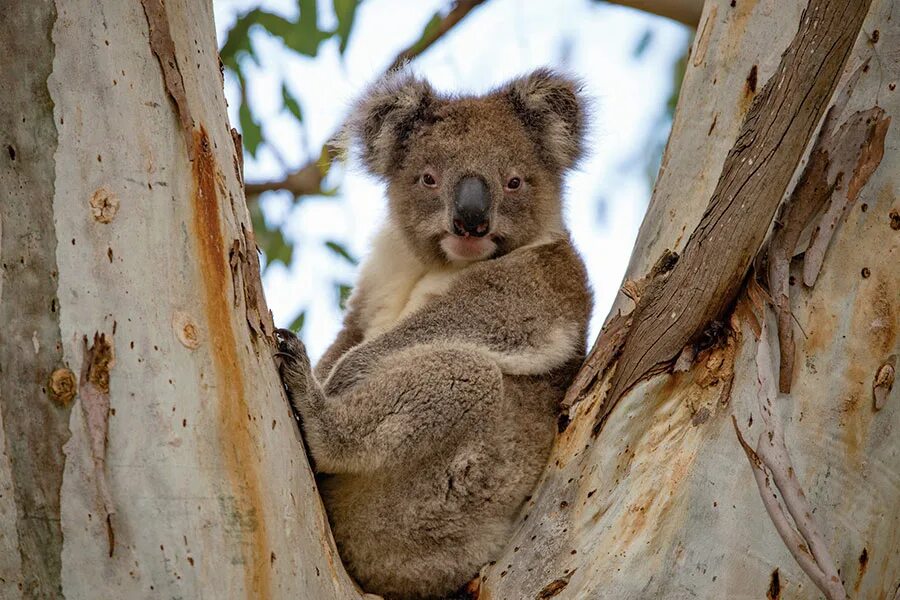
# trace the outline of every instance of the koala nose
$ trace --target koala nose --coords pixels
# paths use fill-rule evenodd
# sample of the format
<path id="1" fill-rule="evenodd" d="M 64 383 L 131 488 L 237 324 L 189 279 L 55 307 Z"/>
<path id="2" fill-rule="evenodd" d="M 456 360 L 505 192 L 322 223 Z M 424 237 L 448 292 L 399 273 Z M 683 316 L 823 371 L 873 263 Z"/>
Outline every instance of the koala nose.
<path id="1" fill-rule="evenodd" d="M 489 232 L 489 221 L 488 216 L 491 205 L 490 193 L 484 180 L 476 176 L 466 176 L 461 179 L 455 188 L 454 211 L 453 225 L 456 235 L 463 235 L 467 234 L 477 237 L 484 237 Z"/>

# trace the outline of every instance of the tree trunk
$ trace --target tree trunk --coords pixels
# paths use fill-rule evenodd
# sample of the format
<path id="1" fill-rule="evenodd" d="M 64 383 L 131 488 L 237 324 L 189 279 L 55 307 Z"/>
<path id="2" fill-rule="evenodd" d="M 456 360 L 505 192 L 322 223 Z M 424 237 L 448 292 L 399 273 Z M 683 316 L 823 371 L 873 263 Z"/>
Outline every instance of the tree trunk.
<path id="1" fill-rule="evenodd" d="M 900 512 L 900 403 L 892 385 L 897 358 L 900 141 L 896 128 L 899 32 L 890 0 L 811 0 L 805 12 L 800 3 L 710 0 L 704 8 L 662 168 L 619 300 L 568 399 L 570 422 L 505 554 L 482 572 L 479 598 L 837 598 L 892 598 L 898 589 Z M 227 125 L 210 8 L 205 2 L 13 2 L 0 21 L 1 82 L 7 95 L 0 109 L 0 229 L 2 342 L 0 346 L 0 597 L 359 598 L 338 560 L 313 480 L 272 364 L 271 319 L 261 293 L 255 247 L 241 187 L 241 146 Z"/>
<path id="2" fill-rule="evenodd" d="M 673 128 L 649 209 L 636 242 L 623 289 L 590 358 L 568 396 L 571 422 L 557 441 L 550 464 L 505 554 L 482 573 L 481 598 L 821 598 L 894 599 L 900 585 L 900 400 L 891 388 L 898 350 L 900 227 L 900 136 L 897 129 L 900 32 L 893 0 L 825 2 L 762 2 L 707 1 L 690 56 Z M 806 568 L 801 568 L 767 511 L 761 489 L 778 525 Z M 785 209 L 774 218 L 785 191 L 793 190 Z M 756 285 L 754 275 L 768 282 L 768 295 Z M 743 451 L 732 417 L 751 451 Z M 794 349 L 779 361 L 792 333 Z M 744 278 L 759 251 L 755 274 Z M 836 571 L 844 589 L 827 576 Z M 782 394 L 774 391 L 781 370 Z M 812 519 L 800 509 L 811 504 Z"/>
<path id="3" fill-rule="evenodd" d="M 257 254 L 242 193 L 240 147 L 228 127 L 210 3 L 178 0 L 35 2 L 9 2 L 0 21 L 0 80 L 6 96 L 0 110 L 0 212 L 2 261 L 0 371 L 0 598 L 359 598 L 335 553 L 316 488 L 272 361 L 271 319 L 260 290 Z"/>

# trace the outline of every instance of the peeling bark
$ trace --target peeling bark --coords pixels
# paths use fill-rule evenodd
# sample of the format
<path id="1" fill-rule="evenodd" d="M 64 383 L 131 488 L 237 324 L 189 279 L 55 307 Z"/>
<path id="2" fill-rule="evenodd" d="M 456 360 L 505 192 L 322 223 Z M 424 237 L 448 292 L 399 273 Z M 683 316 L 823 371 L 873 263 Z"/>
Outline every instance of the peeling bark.
<path id="1" fill-rule="evenodd" d="M 826 251 L 839 223 L 856 201 L 860 190 L 880 163 L 884 152 L 884 141 L 891 119 L 884 116 L 884 111 L 877 106 L 865 111 L 859 111 L 850 116 L 836 133 L 837 140 L 833 142 L 836 147 L 829 155 L 828 177 L 833 182 L 829 205 L 816 226 L 804 258 L 803 280 L 806 287 L 814 285 L 823 264 Z M 850 179 L 845 185 L 844 179 Z"/>
<path id="2" fill-rule="evenodd" d="M 758 320 L 761 326 L 757 346 L 756 362 L 758 385 L 759 412 L 762 416 L 764 430 L 760 433 L 755 452 L 745 441 L 733 414 L 732 421 L 737 437 L 753 468 L 755 480 L 767 511 L 782 539 L 800 566 L 829 600 L 845 600 L 846 593 L 820 528 L 813 517 L 814 513 L 798 480 L 786 445 L 783 428 L 774 414 L 776 399 L 773 364 L 767 326 L 766 305 L 759 305 Z"/>
<path id="3" fill-rule="evenodd" d="M 689 238 L 680 262 L 662 285 L 651 286 L 634 311 L 635 324 L 626 339 L 610 391 L 611 403 L 640 380 L 661 370 L 711 321 L 719 317 L 734 300 L 748 268 L 769 229 L 769 225 L 814 130 L 822 118 L 868 9 L 869 1 L 845 1 L 811 0 L 800 20 L 799 29 L 784 54 L 778 70 L 753 101 L 737 139 L 727 157 L 716 188 L 701 221 Z"/>
<path id="4" fill-rule="evenodd" d="M 95 333 L 92 345 L 88 346 L 87 335 L 83 339 L 84 352 L 79 393 L 83 415 L 90 444 L 90 451 L 94 467 L 93 475 L 98 494 L 101 511 L 106 521 L 109 551 L 109 556 L 113 556 L 115 545 L 115 537 L 112 520 L 115 511 L 105 471 L 109 422 L 110 400 L 110 370 L 114 363 L 113 346 L 104 334 Z"/>
<path id="5" fill-rule="evenodd" d="M 10 5 L 0 22 L 1 79 L 10 97 L 0 108 L 0 252 L 4 266 L 0 286 L 0 425 L 0 598 L 361 598 L 337 558 L 325 515 L 271 356 L 271 317 L 261 292 L 257 255 L 241 185 L 239 147 L 228 126 L 210 3 L 181 0 L 130 2 L 77 0 Z M 236 239 L 240 252 L 233 277 L 229 253 Z"/>
<path id="6" fill-rule="evenodd" d="M 862 3 L 811 3 L 801 18 L 801 3 L 729 2 L 706 2 L 657 183 L 621 291 L 604 328 L 568 397 L 568 418 L 534 497 L 523 507 L 518 529 L 504 554 L 481 572 L 479 598 L 533 598 L 571 572 L 558 598 L 820 598 L 819 585 L 830 598 L 891 597 L 900 586 L 895 532 L 900 526 L 896 425 L 900 411 L 888 388 L 890 359 L 900 351 L 900 282 L 893 271 L 900 241 L 893 226 L 900 189 L 900 135 L 888 124 L 900 108 L 891 86 L 900 76 L 900 68 L 886 53 L 900 45 L 889 0 L 873 0 L 868 13 Z M 757 359 L 757 339 L 766 335 L 752 308 L 779 301 L 778 329 L 795 328 L 791 393 L 761 409 L 759 402 L 773 393 L 780 352 Z M 856 170 L 858 196 L 830 241 L 815 287 L 802 286 L 803 250 L 832 193 L 845 194 Z M 669 275 L 641 285 L 664 248 L 682 256 Z M 745 454 L 734 427 L 764 444 Z M 772 294 L 755 284 L 757 273 L 768 275 Z M 771 448 L 765 431 L 776 432 L 780 450 Z M 768 392 L 758 395 L 761 375 Z M 833 184 L 843 170 L 842 189 Z M 790 200 L 778 213 L 785 191 Z"/>
<path id="7" fill-rule="evenodd" d="M 183 77 L 178 62 L 178 56 L 170 30 L 166 6 L 163 0 L 141 0 L 149 29 L 149 37 L 150 47 L 157 59 L 163 74 L 166 89 L 176 108 L 176 113 L 183 131 L 189 158 L 194 159 L 194 146 L 192 135 L 194 124 L 190 108 L 187 100 Z"/>
<path id="8" fill-rule="evenodd" d="M 710 0 L 706 4 L 656 188 L 616 305 L 566 403 L 570 420 L 508 546 L 467 590 L 487 598 L 819 598 L 816 582 L 830 597 L 889 598 L 900 588 L 898 465 L 896 357 L 900 352 L 900 282 L 894 268 L 900 249 L 900 134 L 890 124 L 900 109 L 895 91 L 900 69 L 891 52 L 900 46 L 891 0 L 874 0 L 860 27 L 866 3 L 814 0 L 801 18 L 801 4 Z M 240 142 L 226 122 L 210 6 L 183 0 L 135 3 L 78 1 L 18 3 L 0 21 L 0 48 L 16 67 L 0 71 L 11 98 L 0 109 L 0 258 L 0 312 L 5 324 L 0 352 L 0 596 L 91 598 L 186 597 L 361 598 L 340 564 L 308 464 L 271 360 L 271 319 L 260 289 L 256 250 L 241 189 Z M 768 338 L 752 307 L 775 302 L 780 339 L 795 326 L 790 395 L 771 401 L 779 356 L 755 340 Z M 817 242 L 815 286 L 800 285 L 809 229 L 830 202 L 839 223 L 829 240 Z M 763 443 L 742 448 L 734 427 Z M 785 190 L 792 193 L 776 224 L 772 219 Z M 770 294 L 755 284 L 757 272 L 769 275 Z M 675 326 L 666 320 L 677 299 Z M 84 338 L 105 331 L 86 349 Z"/>
<path id="9" fill-rule="evenodd" d="M 795 255 L 804 254 L 804 280 L 809 271 L 811 286 L 820 269 L 828 242 L 833 234 L 839 218 L 855 200 L 861 187 L 881 161 L 883 155 L 884 139 L 890 120 L 878 106 L 852 114 L 838 127 L 838 122 L 844 113 L 851 94 L 862 73 L 869 66 L 867 61 L 858 68 L 837 97 L 835 104 L 830 108 L 811 152 L 806 166 L 790 197 L 782 206 L 771 237 L 767 254 L 769 287 L 778 319 L 780 359 L 779 392 L 790 393 L 795 350 L 791 311 L 790 264 Z M 811 242 L 801 245 L 801 239 L 815 217 L 818 221 Z M 840 185 L 847 172 L 855 173 L 852 197 L 848 186 Z M 829 201 L 830 205 L 824 216 L 819 214 Z M 828 233 L 821 233 L 824 226 Z"/>
<path id="10" fill-rule="evenodd" d="M 0 53 L 18 66 L 0 69 L 0 83 L 5 91 L 5 110 L 0 107 L 0 133 L 5 150 L 0 155 L 0 221 L 4 230 L 0 246 L 1 275 L 0 320 L 3 326 L 0 348 L 0 400 L 6 468 L 0 468 L 0 477 L 13 503 L 4 510 L 0 524 L 0 596 L 57 598 L 62 596 L 61 563 L 63 536 L 60 520 L 60 491 L 65 463 L 63 447 L 69 437 L 70 405 L 51 400 L 52 374 L 66 366 L 61 348 L 58 289 L 57 230 L 51 201 L 56 191 L 54 152 L 58 144 L 53 116 L 54 104 L 45 82 L 51 71 L 54 49 L 49 37 L 57 13 L 51 2 L 32 2 L 6 6 L 0 24 Z"/>

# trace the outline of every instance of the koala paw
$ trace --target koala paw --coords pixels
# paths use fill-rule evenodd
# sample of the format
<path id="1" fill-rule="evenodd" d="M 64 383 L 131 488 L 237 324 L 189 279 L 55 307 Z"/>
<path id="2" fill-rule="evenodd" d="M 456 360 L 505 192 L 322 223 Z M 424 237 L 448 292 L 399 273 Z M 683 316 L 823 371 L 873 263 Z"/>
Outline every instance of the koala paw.
<path id="1" fill-rule="evenodd" d="M 282 382 L 296 416 L 298 416 L 299 403 L 310 396 L 311 391 L 310 387 L 312 374 L 310 363 L 305 346 L 302 342 L 292 331 L 285 329 L 276 329 L 275 334 L 278 345 L 278 351 L 274 354 Z"/>

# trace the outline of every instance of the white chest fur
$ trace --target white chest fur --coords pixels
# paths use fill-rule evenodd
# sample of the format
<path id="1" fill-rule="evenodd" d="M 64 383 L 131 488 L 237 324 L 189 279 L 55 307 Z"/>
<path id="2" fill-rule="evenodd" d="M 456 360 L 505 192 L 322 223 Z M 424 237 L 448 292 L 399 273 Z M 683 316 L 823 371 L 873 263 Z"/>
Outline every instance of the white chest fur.
<path id="1" fill-rule="evenodd" d="M 397 232 L 388 225 L 374 239 L 371 253 L 364 264 L 357 287 L 360 321 L 364 327 L 364 339 L 369 340 L 391 329 L 406 317 L 422 307 L 431 299 L 447 292 L 453 282 L 469 265 L 452 265 L 440 268 L 428 268 L 414 254 Z M 578 326 L 575 321 L 562 320 L 547 324 L 546 330 L 529 345 L 503 351 L 492 349 L 477 341 L 457 340 L 455 344 L 466 346 L 483 353 L 496 362 L 504 373 L 519 375 L 530 375 L 546 373 L 562 365 L 574 355 L 581 340 Z M 519 250 L 528 251 L 529 245 Z M 358 301 L 356 295 L 350 303 Z M 542 240 L 534 244 L 546 243 Z"/>
<path id="2" fill-rule="evenodd" d="M 371 254 L 363 265 L 358 286 L 360 290 L 364 290 L 364 300 L 361 308 L 361 322 L 365 324 L 364 338 L 370 339 L 390 329 L 403 319 L 420 308 L 432 298 L 446 292 L 459 273 L 465 269 L 465 265 L 439 268 L 427 268 L 413 253 L 397 233 L 387 226 L 374 238 Z"/>

